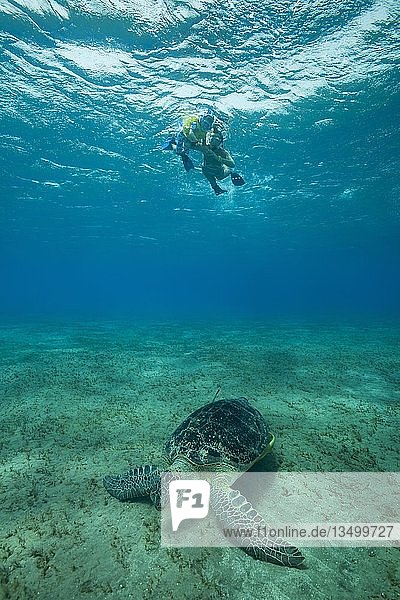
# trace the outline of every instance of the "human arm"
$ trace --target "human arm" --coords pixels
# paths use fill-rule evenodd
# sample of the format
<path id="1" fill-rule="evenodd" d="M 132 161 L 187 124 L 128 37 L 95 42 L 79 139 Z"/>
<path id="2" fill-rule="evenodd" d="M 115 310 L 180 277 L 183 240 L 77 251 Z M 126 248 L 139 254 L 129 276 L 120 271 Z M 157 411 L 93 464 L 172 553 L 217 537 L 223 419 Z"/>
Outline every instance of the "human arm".
<path id="1" fill-rule="evenodd" d="M 222 148 L 217 148 L 219 149 L 214 150 L 208 145 L 199 145 L 196 149 L 200 150 L 203 154 L 205 158 L 209 158 L 219 164 L 227 166 L 229 168 L 234 168 L 235 164 L 233 159 L 230 153 L 226 150 Z"/>
<path id="2" fill-rule="evenodd" d="M 230 168 L 234 168 L 235 164 L 235 163 L 231 155 L 227 150 L 221 148 L 220 152 L 224 154 L 221 156 L 219 156 L 221 164 L 225 165 Z"/>

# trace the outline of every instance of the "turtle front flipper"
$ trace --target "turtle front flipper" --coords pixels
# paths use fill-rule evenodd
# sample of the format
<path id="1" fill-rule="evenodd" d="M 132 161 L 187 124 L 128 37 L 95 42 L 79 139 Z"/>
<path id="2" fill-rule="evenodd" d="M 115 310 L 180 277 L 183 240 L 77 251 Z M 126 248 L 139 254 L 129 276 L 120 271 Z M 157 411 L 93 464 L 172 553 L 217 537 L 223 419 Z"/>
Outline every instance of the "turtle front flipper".
<path id="1" fill-rule="evenodd" d="M 257 559 L 291 567 L 300 567 L 305 560 L 298 548 L 279 538 L 272 538 L 268 536 L 269 527 L 259 514 L 239 491 L 218 485 L 211 490 L 211 502 L 216 515 L 226 531 L 229 531 L 230 539 L 234 544 L 240 547 L 249 555 Z"/>
<path id="2" fill-rule="evenodd" d="M 114 497 L 121 501 L 128 501 L 140 497 L 150 497 L 155 506 L 159 508 L 160 496 L 160 473 L 157 467 L 150 465 L 146 465 L 130 469 L 127 473 L 119 475 L 108 475 L 103 478 L 103 483 L 106 490 Z"/>

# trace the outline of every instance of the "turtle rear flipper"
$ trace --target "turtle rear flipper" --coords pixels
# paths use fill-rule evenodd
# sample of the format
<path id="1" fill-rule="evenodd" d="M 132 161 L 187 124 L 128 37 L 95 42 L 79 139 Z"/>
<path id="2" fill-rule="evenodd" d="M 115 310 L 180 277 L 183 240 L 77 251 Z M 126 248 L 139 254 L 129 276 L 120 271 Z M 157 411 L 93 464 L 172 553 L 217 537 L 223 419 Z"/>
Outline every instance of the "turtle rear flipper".
<path id="1" fill-rule="evenodd" d="M 158 468 L 152 465 L 145 465 L 139 467 L 133 468 L 121 475 L 108 475 L 103 478 L 103 484 L 106 490 L 114 497 L 121 501 L 129 501 L 139 497 L 150 497 L 157 507 L 157 497 L 159 502 L 160 474 Z"/>
<path id="2" fill-rule="evenodd" d="M 269 529 L 263 519 L 248 501 L 239 491 L 231 489 L 227 486 L 222 486 L 217 484 L 211 491 L 211 502 L 216 515 L 224 529 L 228 529 L 234 533 L 230 541 L 241 548 L 248 554 L 256 559 L 290 567 L 300 567 L 304 561 L 304 557 L 298 548 L 290 544 L 281 538 L 270 537 L 268 533 Z M 235 537 L 235 532 L 239 532 L 239 536 Z"/>
<path id="3" fill-rule="evenodd" d="M 252 557 L 259 560 L 272 563 L 283 566 L 294 567 L 299 568 L 304 566 L 305 557 L 303 556 L 298 548 L 278 538 L 276 542 L 270 541 L 264 546 L 258 542 L 256 545 L 252 546 L 243 547 L 243 550 Z"/>

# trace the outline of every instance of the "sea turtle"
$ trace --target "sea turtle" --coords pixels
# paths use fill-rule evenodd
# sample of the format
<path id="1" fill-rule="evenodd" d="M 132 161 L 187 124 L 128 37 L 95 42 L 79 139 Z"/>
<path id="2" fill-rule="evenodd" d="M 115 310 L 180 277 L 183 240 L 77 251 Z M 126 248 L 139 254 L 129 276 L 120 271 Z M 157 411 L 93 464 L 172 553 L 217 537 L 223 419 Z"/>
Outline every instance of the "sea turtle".
<path id="1" fill-rule="evenodd" d="M 217 481 L 213 480 L 210 499 L 212 507 L 218 519 L 223 525 L 240 530 L 247 530 L 265 526 L 264 532 L 269 530 L 262 518 L 241 493 L 229 487 L 235 478 L 231 473 L 245 471 L 271 451 L 275 438 L 268 430 L 264 419 L 260 412 L 249 404 L 248 400 L 244 397 L 230 400 L 224 399 L 207 404 L 190 414 L 172 434 L 165 444 L 165 452 L 170 471 L 176 472 L 195 471 L 214 471 L 218 473 Z M 103 480 L 106 490 L 113 496 L 122 501 L 131 500 L 138 497 L 149 496 L 157 507 L 160 508 L 160 470 L 151 464 L 134 468 L 121 475 L 107 475 Z M 299 567 L 305 559 L 296 547 L 279 538 L 270 539 L 253 537 L 241 540 L 241 545 L 246 552 L 254 558 L 288 566 Z"/>

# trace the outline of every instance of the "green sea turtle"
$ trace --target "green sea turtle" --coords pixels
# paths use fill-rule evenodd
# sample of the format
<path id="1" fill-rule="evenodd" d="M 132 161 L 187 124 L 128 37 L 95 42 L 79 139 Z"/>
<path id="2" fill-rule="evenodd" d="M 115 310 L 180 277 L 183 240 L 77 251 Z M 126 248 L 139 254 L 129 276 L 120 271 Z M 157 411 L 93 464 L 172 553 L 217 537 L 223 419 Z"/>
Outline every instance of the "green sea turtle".
<path id="1" fill-rule="evenodd" d="M 271 451 L 275 440 L 274 436 L 269 433 L 264 419 L 260 412 L 249 404 L 246 398 L 229 400 L 224 399 L 207 404 L 189 415 L 168 439 L 165 445 L 165 454 L 171 472 L 198 471 L 212 471 L 218 473 L 211 486 L 211 505 L 218 519 L 223 526 L 243 530 L 255 529 L 259 527 L 268 527 L 262 518 L 241 493 L 229 487 L 235 478 L 232 473 L 245 471 Z M 148 496 L 159 509 L 160 505 L 160 470 L 151 464 L 134 468 L 121 475 L 107 475 L 103 480 L 106 490 L 113 496 L 122 501 L 131 500 L 138 497 Z M 241 545 L 246 552 L 254 558 L 287 566 L 298 567 L 303 563 L 304 558 L 298 549 L 280 538 L 259 538 L 255 537 L 241 540 Z"/>

